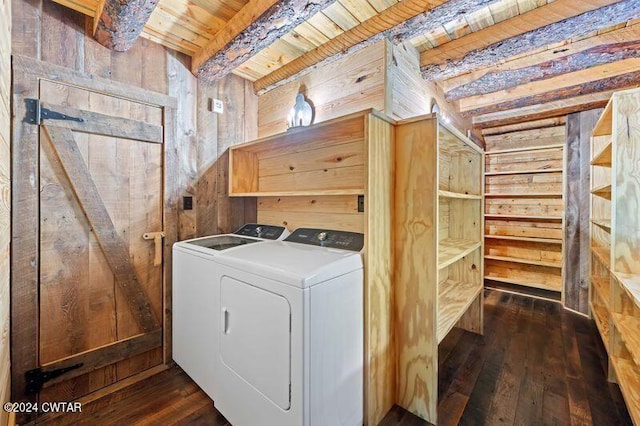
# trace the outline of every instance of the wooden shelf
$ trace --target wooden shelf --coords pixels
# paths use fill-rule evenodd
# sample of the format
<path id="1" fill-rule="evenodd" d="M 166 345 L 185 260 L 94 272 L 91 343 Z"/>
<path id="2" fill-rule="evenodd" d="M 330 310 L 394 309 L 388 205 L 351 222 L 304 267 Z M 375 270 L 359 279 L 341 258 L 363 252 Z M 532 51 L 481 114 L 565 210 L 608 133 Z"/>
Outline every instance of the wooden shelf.
<path id="1" fill-rule="evenodd" d="M 610 233 L 611 231 L 611 220 L 597 219 L 592 219 L 592 223 Z"/>
<path id="2" fill-rule="evenodd" d="M 628 315 L 612 312 L 611 317 L 612 315 L 613 322 L 621 337 L 627 349 L 631 355 L 635 364 L 640 366 L 640 333 L 638 332 L 640 329 L 640 318 Z"/>
<path id="3" fill-rule="evenodd" d="M 601 247 L 597 247 L 593 246 L 592 245 L 591 250 L 594 255 L 607 269 L 608 270 L 610 270 L 610 253 L 608 249 Z"/>
<path id="4" fill-rule="evenodd" d="M 439 242 L 438 253 L 438 269 L 442 269 L 452 264 L 466 256 L 481 246 L 481 241 L 450 239 L 446 239 Z"/>
<path id="5" fill-rule="evenodd" d="M 640 425 L 640 392 L 637 391 L 640 389 L 640 367 L 629 360 L 622 359 L 617 357 L 611 357 L 611 362 L 618 378 L 618 383 L 625 401 L 631 418 L 634 424 Z"/>
<path id="6" fill-rule="evenodd" d="M 312 190 L 290 191 L 262 192 L 236 192 L 228 194 L 231 197 L 259 197 L 282 196 L 286 197 L 293 196 L 312 196 L 335 195 L 360 195 L 364 194 L 364 189 L 358 188 L 359 189 L 337 190 Z"/>
<path id="7" fill-rule="evenodd" d="M 437 336 L 439 344 L 458 321 L 481 292 L 483 288 L 482 284 L 465 282 L 453 280 L 448 280 L 439 285 L 438 299 Z"/>
<path id="8" fill-rule="evenodd" d="M 612 163 L 612 143 L 610 142 L 597 154 L 596 154 L 591 162 L 591 165 L 607 167 L 611 167 Z"/>
<path id="9" fill-rule="evenodd" d="M 555 263 L 535 260 L 525 259 L 513 257 L 499 256 L 489 255 L 485 255 L 485 260 L 490 260 L 508 262 L 525 264 L 539 266 L 557 268 L 562 268 L 562 264 Z"/>
<path id="10" fill-rule="evenodd" d="M 512 153 L 521 152 L 534 151 L 548 149 L 553 149 L 564 148 L 564 144 L 555 144 L 551 145 L 545 146 L 540 146 L 521 148 L 514 148 L 510 149 L 498 150 L 488 151 L 484 153 L 487 155 L 495 155 Z"/>
<path id="11" fill-rule="evenodd" d="M 513 193 L 509 194 L 505 193 L 486 193 L 485 196 L 487 198 L 562 198 L 563 194 L 561 193 Z"/>
<path id="12" fill-rule="evenodd" d="M 636 274 L 627 274 L 618 272 L 614 272 L 613 275 L 614 279 L 620 284 L 639 309 L 640 309 L 640 275 Z"/>
<path id="13" fill-rule="evenodd" d="M 485 214 L 485 219 L 510 220 L 537 221 L 551 221 L 558 222 L 564 219 L 560 216 L 536 216 L 514 215 L 490 214 Z"/>
<path id="14" fill-rule="evenodd" d="M 610 282 L 609 278 L 602 277 L 596 276 L 591 276 L 590 279 L 592 284 L 592 288 L 596 289 L 596 290 L 604 301 L 606 306 L 610 306 Z"/>
<path id="15" fill-rule="evenodd" d="M 511 236 L 503 235 L 485 235 L 485 239 L 491 239 L 506 240 L 517 241 L 538 243 L 547 244 L 563 244 L 563 240 L 555 239 L 538 238 L 528 237 Z"/>
<path id="16" fill-rule="evenodd" d="M 526 170 L 511 171 L 493 172 L 485 172 L 485 176 L 510 175 L 519 174 L 533 174 L 548 173 L 552 173 L 563 172 L 562 168 L 551 168 L 549 169 Z"/>
<path id="17" fill-rule="evenodd" d="M 607 353 L 609 353 L 609 342 L 610 330 L 609 317 L 607 312 L 605 308 L 599 305 L 595 306 L 593 302 L 590 302 L 591 311 L 595 322 L 599 332 L 602 338 Z"/>
<path id="18" fill-rule="evenodd" d="M 543 284 L 537 281 L 530 280 L 516 279 L 487 275 L 485 275 L 485 279 L 503 283 L 519 285 L 537 288 L 552 291 L 558 292 L 562 290 L 558 286 L 554 286 Z M 560 285 L 561 288 L 561 282 Z"/>
<path id="19" fill-rule="evenodd" d="M 482 199 L 482 195 L 469 194 L 466 194 L 454 192 L 442 190 L 439 190 L 438 193 L 439 197 L 447 198 L 460 199 L 480 200 Z"/>
<path id="20" fill-rule="evenodd" d="M 612 124 L 613 110 L 612 112 L 613 105 L 612 98 L 608 103 L 605 109 L 596 124 L 592 132 L 592 136 L 603 136 L 612 134 Z"/>
<path id="21" fill-rule="evenodd" d="M 612 188 L 610 184 L 602 186 L 592 189 L 591 193 L 595 195 L 606 199 L 611 200 L 611 196 Z"/>

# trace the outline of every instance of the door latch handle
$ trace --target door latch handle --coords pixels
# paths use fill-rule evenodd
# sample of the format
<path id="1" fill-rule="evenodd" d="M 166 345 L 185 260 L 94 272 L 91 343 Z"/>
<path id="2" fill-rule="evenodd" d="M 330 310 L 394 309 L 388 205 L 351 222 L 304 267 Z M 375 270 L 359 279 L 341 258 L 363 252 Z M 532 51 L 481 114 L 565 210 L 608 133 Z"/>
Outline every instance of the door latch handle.
<path id="1" fill-rule="evenodd" d="M 161 231 L 157 232 L 148 232 L 143 235 L 143 239 L 148 240 L 154 240 L 155 248 L 154 262 L 154 266 L 160 266 L 162 263 L 162 241 L 165 236 L 165 233 Z"/>

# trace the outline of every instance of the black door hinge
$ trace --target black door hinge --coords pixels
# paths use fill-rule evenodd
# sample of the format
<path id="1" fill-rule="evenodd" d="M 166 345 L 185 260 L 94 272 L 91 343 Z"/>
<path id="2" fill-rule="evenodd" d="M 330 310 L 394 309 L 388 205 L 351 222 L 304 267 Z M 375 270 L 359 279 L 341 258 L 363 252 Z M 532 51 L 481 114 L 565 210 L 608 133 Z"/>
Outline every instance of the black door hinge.
<path id="1" fill-rule="evenodd" d="M 42 390 L 43 384 L 72 370 L 77 369 L 83 366 L 83 363 L 79 363 L 68 367 L 56 369 L 55 370 L 43 371 L 40 367 L 30 370 L 25 373 L 26 386 L 27 394 L 36 394 Z"/>
<path id="2" fill-rule="evenodd" d="M 25 101 L 26 113 L 23 122 L 37 125 L 41 125 L 42 119 L 60 120 L 84 122 L 84 119 L 78 117 L 74 117 L 45 108 L 42 108 L 40 100 L 36 99 L 26 98 Z"/>

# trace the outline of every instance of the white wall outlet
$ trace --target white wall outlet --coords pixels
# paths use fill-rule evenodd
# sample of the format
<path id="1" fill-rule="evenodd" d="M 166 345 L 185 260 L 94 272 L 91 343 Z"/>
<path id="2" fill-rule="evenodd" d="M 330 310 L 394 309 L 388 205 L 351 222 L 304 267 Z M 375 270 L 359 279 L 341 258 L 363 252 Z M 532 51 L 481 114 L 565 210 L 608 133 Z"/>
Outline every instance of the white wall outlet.
<path id="1" fill-rule="evenodd" d="M 216 113 L 222 114 L 224 111 L 224 106 L 222 101 L 218 99 L 213 99 L 213 112 Z"/>

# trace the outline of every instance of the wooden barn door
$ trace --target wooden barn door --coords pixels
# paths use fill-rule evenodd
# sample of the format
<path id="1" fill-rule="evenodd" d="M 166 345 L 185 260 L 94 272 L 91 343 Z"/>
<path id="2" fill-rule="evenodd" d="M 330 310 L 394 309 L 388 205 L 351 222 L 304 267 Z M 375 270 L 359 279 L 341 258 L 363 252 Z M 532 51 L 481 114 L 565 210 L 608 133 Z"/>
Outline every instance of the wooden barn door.
<path id="1" fill-rule="evenodd" d="M 39 214 L 27 219 L 37 231 L 38 263 L 36 282 L 37 303 L 14 303 L 13 320 L 37 325 L 26 331 L 18 326 L 18 335 L 14 340 L 14 351 L 23 351 L 30 359 L 29 363 L 18 363 L 14 380 L 24 380 L 24 387 L 17 385 L 24 394 L 15 397 L 43 401 L 71 401 L 164 363 L 163 313 L 165 309 L 164 280 L 167 269 L 163 267 L 164 207 L 164 111 L 162 107 L 41 77 L 37 81 L 38 97 L 21 99 L 25 115 L 21 121 L 21 127 L 34 126 L 32 155 L 37 157 L 37 206 Z M 13 178 L 28 179 L 20 169 Z M 22 143 L 27 142 L 26 132 L 22 131 Z"/>

